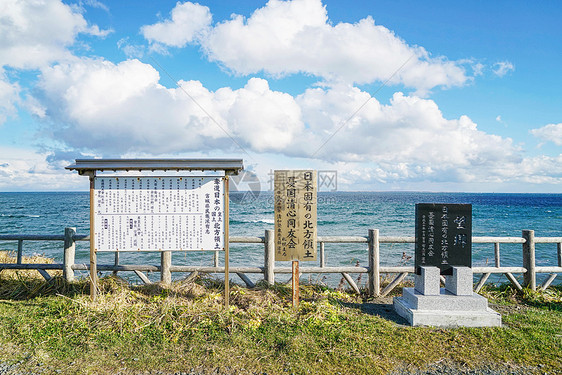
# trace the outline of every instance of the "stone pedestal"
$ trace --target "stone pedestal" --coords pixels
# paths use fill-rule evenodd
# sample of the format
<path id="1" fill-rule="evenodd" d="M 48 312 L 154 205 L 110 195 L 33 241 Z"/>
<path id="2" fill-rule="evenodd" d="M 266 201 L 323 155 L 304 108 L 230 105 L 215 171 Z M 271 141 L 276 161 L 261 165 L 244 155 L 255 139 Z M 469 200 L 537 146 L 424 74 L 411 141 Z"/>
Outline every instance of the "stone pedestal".
<path id="1" fill-rule="evenodd" d="M 422 295 L 440 295 L 440 272 L 439 268 L 435 267 L 427 267 L 423 266 L 419 268 L 421 269 L 420 275 L 415 274 L 415 291 Z"/>
<path id="2" fill-rule="evenodd" d="M 394 307 L 397 313 L 404 318 L 413 326 L 460 327 L 494 327 L 501 326 L 501 315 L 488 307 L 487 299 L 473 292 L 472 270 L 467 267 L 453 267 L 453 276 L 446 276 L 446 288 L 439 288 L 439 269 L 435 267 L 421 267 L 421 275 L 416 275 L 414 288 L 404 288 L 402 297 L 394 297 Z"/>

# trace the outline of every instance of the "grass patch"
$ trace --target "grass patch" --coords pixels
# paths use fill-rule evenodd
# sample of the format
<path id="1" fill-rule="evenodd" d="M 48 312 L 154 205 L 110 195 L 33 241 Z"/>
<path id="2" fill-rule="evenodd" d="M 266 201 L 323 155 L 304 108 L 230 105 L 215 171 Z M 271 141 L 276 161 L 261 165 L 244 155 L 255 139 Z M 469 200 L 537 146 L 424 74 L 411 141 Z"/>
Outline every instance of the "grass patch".
<path id="1" fill-rule="evenodd" d="M 59 276 L 48 283 L 33 275 L 12 277 L 3 270 L 0 274 L 0 361 L 11 363 L 21 361 L 19 370 L 34 370 L 39 362 L 48 373 L 77 374 L 137 374 L 161 371 L 168 373 L 194 370 L 202 373 L 335 374 L 339 373 L 382 374 L 423 369 L 437 362 L 471 369 L 492 368 L 523 373 L 558 373 L 562 368 L 562 290 L 558 287 L 545 292 L 519 293 L 508 287 L 484 289 L 484 293 L 503 315 L 504 328 L 469 328 L 447 329 L 403 327 L 377 311 L 390 310 L 390 300 L 374 300 L 315 285 L 301 286 L 301 307 L 295 312 L 291 307 L 290 287 L 278 284 L 272 287 L 261 284 L 251 290 L 235 285 L 231 286 L 231 309 L 223 308 L 223 283 L 207 277 L 175 282 L 169 287 L 154 285 L 132 287 L 114 276 L 101 279 L 99 301 L 90 303 L 86 281 L 68 284 Z"/>
<path id="2" fill-rule="evenodd" d="M 41 275 L 35 270 L 3 270 L 2 275 L 3 279 L 8 280 L 12 280 L 22 278 L 29 279 L 33 279 L 38 277 Z M 29 257 L 27 256 L 22 256 L 22 263 L 27 264 L 53 264 L 55 263 L 53 259 L 39 255 Z M 0 251 L 0 263 L 17 263 L 16 252 L 12 251 Z M 49 274 L 52 276 L 62 276 L 62 271 L 58 270 L 48 270 Z"/>

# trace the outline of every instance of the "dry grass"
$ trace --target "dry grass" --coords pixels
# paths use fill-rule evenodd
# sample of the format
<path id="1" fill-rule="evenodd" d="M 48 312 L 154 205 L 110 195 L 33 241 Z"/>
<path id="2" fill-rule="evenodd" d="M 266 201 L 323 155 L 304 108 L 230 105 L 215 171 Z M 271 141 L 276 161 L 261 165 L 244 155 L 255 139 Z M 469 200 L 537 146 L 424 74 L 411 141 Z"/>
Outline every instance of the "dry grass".
<path id="1" fill-rule="evenodd" d="M 36 270 L 6 270 L 8 269 L 0 271 L 3 279 L 14 280 L 25 278 L 43 278 Z M 26 256 L 22 256 L 22 263 L 27 264 L 55 264 L 54 260 L 41 255 L 35 255 L 30 257 Z M 0 264 L 4 263 L 13 264 L 17 263 L 17 254 L 13 251 L 0 251 Z M 53 277 L 62 276 L 62 271 L 58 270 L 49 270 L 48 273 Z"/>

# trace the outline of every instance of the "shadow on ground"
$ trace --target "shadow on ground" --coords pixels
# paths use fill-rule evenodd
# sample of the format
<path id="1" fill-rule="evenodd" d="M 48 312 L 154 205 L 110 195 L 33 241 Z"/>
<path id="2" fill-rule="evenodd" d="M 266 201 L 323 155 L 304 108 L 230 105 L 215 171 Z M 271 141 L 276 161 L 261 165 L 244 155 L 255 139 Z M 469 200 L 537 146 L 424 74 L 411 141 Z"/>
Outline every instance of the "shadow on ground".
<path id="1" fill-rule="evenodd" d="M 379 300 L 375 300 L 371 302 L 359 303 L 342 303 L 343 306 L 360 310 L 363 313 L 375 316 L 378 316 L 382 318 L 392 322 L 400 326 L 409 326 L 407 321 L 395 312 L 392 302 L 392 299 L 386 298 Z"/>

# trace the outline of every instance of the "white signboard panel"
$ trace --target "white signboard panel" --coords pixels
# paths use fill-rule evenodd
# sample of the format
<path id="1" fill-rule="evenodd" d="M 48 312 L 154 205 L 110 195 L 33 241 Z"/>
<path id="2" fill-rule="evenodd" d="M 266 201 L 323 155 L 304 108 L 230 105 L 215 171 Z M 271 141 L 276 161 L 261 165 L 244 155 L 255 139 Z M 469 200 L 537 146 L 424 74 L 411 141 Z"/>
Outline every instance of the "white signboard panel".
<path id="1" fill-rule="evenodd" d="M 94 227 L 96 251 L 156 251 L 179 250 L 224 250 L 225 227 L 224 200 L 225 186 L 223 177 L 94 177 Z"/>

